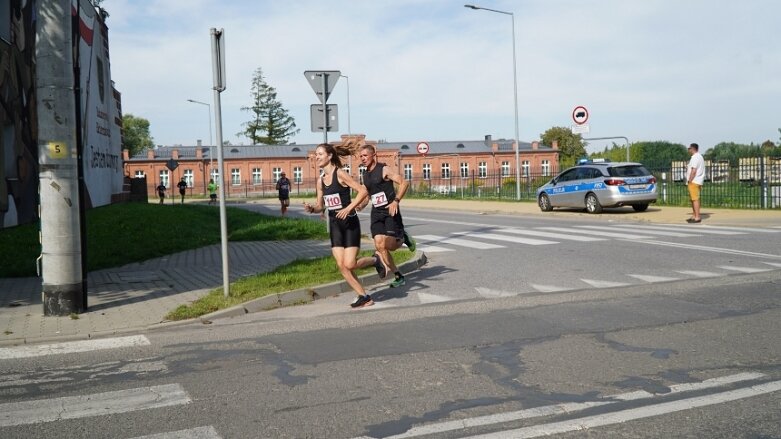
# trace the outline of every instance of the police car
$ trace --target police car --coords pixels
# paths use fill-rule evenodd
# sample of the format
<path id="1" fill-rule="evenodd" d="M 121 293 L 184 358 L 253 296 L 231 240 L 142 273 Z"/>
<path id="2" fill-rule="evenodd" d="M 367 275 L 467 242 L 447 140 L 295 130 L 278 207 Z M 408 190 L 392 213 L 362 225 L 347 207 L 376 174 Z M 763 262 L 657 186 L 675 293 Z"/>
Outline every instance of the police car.
<path id="1" fill-rule="evenodd" d="M 583 160 L 577 165 L 562 172 L 536 191 L 536 199 L 541 210 L 547 212 L 557 207 L 585 208 L 587 212 L 595 214 L 601 213 L 604 207 L 632 206 L 635 211 L 640 212 L 647 210 L 649 204 L 657 201 L 657 188 L 656 179 L 641 163 L 627 162 L 613 162 L 595 159 L 595 160 Z"/>

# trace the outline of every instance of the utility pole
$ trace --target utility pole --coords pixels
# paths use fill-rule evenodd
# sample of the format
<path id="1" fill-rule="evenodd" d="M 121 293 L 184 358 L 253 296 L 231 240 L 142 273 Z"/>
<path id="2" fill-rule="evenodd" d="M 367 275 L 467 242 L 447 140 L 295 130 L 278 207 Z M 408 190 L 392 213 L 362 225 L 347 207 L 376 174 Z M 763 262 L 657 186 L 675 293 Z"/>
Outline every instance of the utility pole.
<path id="1" fill-rule="evenodd" d="M 74 95 L 75 82 L 71 38 L 71 0 L 37 0 L 37 18 L 35 54 L 36 62 L 36 105 L 38 116 L 38 140 L 40 195 L 41 245 L 41 269 L 44 316 L 61 316 L 86 311 L 82 272 L 82 252 L 79 208 L 80 200 L 78 177 L 78 156 L 76 110 Z"/>

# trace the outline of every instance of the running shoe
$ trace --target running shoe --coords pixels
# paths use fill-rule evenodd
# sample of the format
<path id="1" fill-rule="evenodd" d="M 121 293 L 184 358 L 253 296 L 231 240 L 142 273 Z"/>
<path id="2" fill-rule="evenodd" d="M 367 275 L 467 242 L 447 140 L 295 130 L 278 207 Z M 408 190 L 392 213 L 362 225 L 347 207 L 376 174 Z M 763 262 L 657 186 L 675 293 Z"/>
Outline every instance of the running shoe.
<path id="1" fill-rule="evenodd" d="M 390 283 L 390 287 L 393 288 L 401 287 L 401 286 L 405 285 L 406 281 L 404 276 L 400 276 L 396 278 Z"/>
<path id="2" fill-rule="evenodd" d="M 357 308 L 366 306 L 370 306 L 374 304 L 374 303 L 371 298 L 370 295 L 366 294 L 364 295 L 358 296 L 354 302 L 352 302 L 350 306 L 353 308 Z"/>
<path id="3" fill-rule="evenodd" d="M 374 265 L 375 269 L 376 269 L 380 279 L 384 279 L 387 275 L 387 271 L 379 255 L 375 251 L 374 256 L 375 260 Z"/>
<path id="4" fill-rule="evenodd" d="M 415 252 L 416 246 L 416 242 L 412 236 L 410 235 L 405 231 L 403 233 L 403 239 L 405 244 L 411 252 Z"/>

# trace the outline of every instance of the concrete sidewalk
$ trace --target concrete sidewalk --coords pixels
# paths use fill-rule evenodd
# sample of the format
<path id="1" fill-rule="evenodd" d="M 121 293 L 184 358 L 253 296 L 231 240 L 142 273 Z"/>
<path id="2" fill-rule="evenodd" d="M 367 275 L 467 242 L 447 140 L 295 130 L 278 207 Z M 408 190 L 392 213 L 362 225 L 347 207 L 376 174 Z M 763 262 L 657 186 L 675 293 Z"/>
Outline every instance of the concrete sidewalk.
<path id="1" fill-rule="evenodd" d="M 219 244 L 142 262 L 88 273 L 89 311 L 74 317 L 43 317 L 40 278 L 0 278 L 0 346 L 68 339 L 81 339 L 143 330 L 168 325 L 163 320 L 165 314 L 183 304 L 188 304 L 212 289 L 222 286 L 221 254 Z M 647 212 L 637 213 L 630 208 L 612 209 L 600 215 L 591 215 L 573 210 L 560 210 L 544 213 L 533 203 L 406 199 L 402 203 L 404 207 L 478 212 L 484 214 L 524 215 L 545 218 L 575 218 L 581 216 L 608 221 L 642 221 L 658 223 L 683 223 L 690 215 L 690 209 L 673 207 L 650 207 Z M 297 259 L 331 255 L 328 241 L 302 241 L 229 243 L 230 279 L 266 272 Z M 719 209 L 703 209 L 703 222 L 690 227 L 713 225 L 756 227 L 781 227 L 781 211 L 746 211 Z M 343 281 L 333 284 L 291 294 L 291 299 L 299 300 L 312 295 L 336 294 L 349 291 Z M 235 315 L 265 308 L 262 300 L 255 304 L 219 312 L 212 317 Z M 412 270 L 425 262 L 425 255 L 419 254 L 402 269 Z M 277 200 L 246 201 L 246 203 L 267 205 L 276 209 Z M 375 275 L 364 276 L 364 284 L 369 285 L 379 282 Z"/>

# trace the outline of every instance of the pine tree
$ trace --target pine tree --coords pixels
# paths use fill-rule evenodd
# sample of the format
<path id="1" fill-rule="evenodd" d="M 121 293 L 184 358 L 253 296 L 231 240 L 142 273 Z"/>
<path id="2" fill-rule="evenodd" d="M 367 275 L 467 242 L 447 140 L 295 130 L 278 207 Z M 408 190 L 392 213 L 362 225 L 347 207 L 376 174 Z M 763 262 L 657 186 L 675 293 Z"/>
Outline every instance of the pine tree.
<path id="1" fill-rule="evenodd" d="M 298 133 L 294 119 L 282 105 L 278 99 L 276 90 L 265 81 L 261 68 L 257 68 L 254 74 L 251 87 L 252 105 L 240 109 L 252 113 L 252 120 L 241 125 L 245 128 L 236 135 L 247 137 L 254 144 L 287 144 L 289 138 Z"/>

